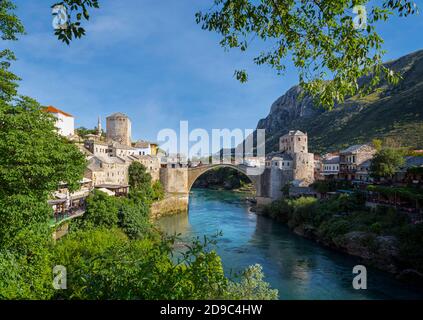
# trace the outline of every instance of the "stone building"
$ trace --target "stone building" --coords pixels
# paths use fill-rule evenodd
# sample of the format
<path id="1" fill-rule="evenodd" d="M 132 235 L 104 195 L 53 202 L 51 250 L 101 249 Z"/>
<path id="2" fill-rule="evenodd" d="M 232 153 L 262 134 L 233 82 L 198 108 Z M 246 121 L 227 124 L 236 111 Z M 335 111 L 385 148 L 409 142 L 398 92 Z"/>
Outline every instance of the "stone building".
<path id="1" fill-rule="evenodd" d="M 157 156 L 158 152 L 158 144 L 156 143 L 151 142 L 142 140 L 140 140 L 134 143 L 133 144 L 134 149 L 135 148 L 138 155 L 146 155 Z"/>
<path id="2" fill-rule="evenodd" d="M 331 179 L 336 178 L 338 177 L 339 169 L 339 155 L 335 154 L 327 154 L 323 156 L 322 164 L 323 170 L 322 169 L 321 175 L 325 177 L 325 179 Z"/>
<path id="3" fill-rule="evenodd" d="M 371 146 L 367 144 L 362 145 L 354 145 L 340 152 L 339 161 L 339 175 L 338 175 L 340 179 L 352 181 L 357 179 L 357 172 L 362 164 L 368 160 L 372 159 L 376 152 L 376 149 Z"/>
<path id="4" fill-rule="evenodd" d="M 126 157 L 133 156 L 137 154 L 137 150 L 134 148 L 130 146 L 125 145 L 115 141 L 109 143 L 109 152 L 110 156 L 117 157 Z"/>
<path id="5" fill-rule="evenodd" d="M 104 184 L 117 185 L 127 185 L 129 180 L 128 172 L 128 168 L 130 164 L 126 161 L 117 157 L 112 157 L 105 155 L 96 155 L 88 160 L 88 165 L 85 172 L 85 177 L 92 180 L 93 186 L 106 185 Z"/>
<path id="6" fill-rule="evenodd" d="M 285 135 L 280 138 L 280 151 L 292 157 L 293 180 L 298 180 L 302 181 L 306 184 L 310 184 L 314 182 L 314 154 L 308 152 L 308 138 L 307 133 L 304 133 L 298 130 L 294 131 L 289 131 L 289 133 Z"/>
<path id="7" fill-rule="evenodd" d="M 149 173 L 151 174 L 153 182 L 154 181 L 156 181 L 160 179 L 160 169 L 161 167 L 160 160 L 158 157 L 147 155 L 143 155 L 145 156 L 135 156 L 136 160 L 137 161 L 144 165 Z"/>
<path id="8" fill-rule="evenodd" d="M 85 141 L 84 142 L 84 148 L 90 152 L 95 156 L 100 155 L 108 156 L 110 152 L 109 148 L 109 144 L 103 141 L 101 141 L 97 139 L 90 139 Z"/>
<path id="9" fill-rule="evenodd" d="M 128 116 L 122 113 L 114 113 L 106 118 L 106 136 L 108 141 L 115 141 L 121 144 L 126 146 L 131 147 L 131 121 Z"/>
<path id="10" fill-rule="evenodd" d="M 271 153 L 266 156 L 265 164 L 266 168 L 269 172 L 269 177 L 270 181 L 268 191 L 270 198 L 275 199 L 279 198 L 283 196 L 283 190 L 288 186 L 295 186 L 299 188 L 307 187 L 315 181 L 315 174 L 314 170 L 315 164 L 314 154 L 308 152 L 308 138 L 306 133 L 297 130 L 295 131 L 291 131 L 287 134 L 281 137 L 279 145 L 281 151 Z"/>

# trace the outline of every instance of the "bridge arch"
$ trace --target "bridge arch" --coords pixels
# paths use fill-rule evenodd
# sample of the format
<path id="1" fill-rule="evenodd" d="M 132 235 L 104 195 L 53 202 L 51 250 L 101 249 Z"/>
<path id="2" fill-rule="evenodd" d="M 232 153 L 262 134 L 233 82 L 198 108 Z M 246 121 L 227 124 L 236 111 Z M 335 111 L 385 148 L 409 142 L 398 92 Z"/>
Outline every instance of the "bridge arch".
<path id="1" fill-rule="evenodd" d="M 247 166 L 221 163 L 223 164 L 214 164 L 195 167 L 189 168 L 188 173 L 188 192 L 190 192 L 196 180 L 202 175 L 207 172 L 216 168 L 231 168 L 245 175 L 251 182 L 254 186 L 256 193 L 259 189 L 259 176 L 255 175 L 249 175 L 247 172 Z"/>

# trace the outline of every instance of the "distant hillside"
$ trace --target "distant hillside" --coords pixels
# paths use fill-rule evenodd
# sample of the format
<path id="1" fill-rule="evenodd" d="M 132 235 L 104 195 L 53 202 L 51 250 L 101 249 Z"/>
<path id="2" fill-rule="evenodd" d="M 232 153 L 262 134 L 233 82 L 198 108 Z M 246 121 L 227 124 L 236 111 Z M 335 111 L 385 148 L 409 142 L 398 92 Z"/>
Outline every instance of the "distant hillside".
<path id="1" fill-rule="evenodd" d="M 302 90 L 297 86 L 293 87 L 273 103 L 269 115 L 258 122 L 257 129 L 266 129 L 266 153 L 277 150 L 279 137 L 290 130 L 299 129 L 308 133 L 311 151 L 318 153 L 339 149 L 352 144 L 369 142 L 374 138 L 392 137 L 405 146 L 423 148 L 423 50 L 421 50 L 385 64 L 402 74 L 403 79 L 397 86 L 393 87 L 383 84 L 373 93 L 361 98 L 355 97 L 350 98 L 330 112 L 316 108 L 309 97 L 299 98 Z"/>

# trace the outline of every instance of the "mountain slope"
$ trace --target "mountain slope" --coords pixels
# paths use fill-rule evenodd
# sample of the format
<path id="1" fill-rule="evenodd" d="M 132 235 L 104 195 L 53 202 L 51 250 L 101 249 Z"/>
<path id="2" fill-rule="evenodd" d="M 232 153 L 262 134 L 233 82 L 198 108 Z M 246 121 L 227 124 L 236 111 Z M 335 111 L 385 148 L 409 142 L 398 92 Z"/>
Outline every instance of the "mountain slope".
<path id="1" fill-rule="evenodd" d="M 369 142 L 374 138 L 392 138 L 402 145 L 417 148 L 423 148 L 423 49 L 386 64 L 386 65 L 402 74 L 403 79 L 397 86 L 391 87 L 384 83 L 372 93 L 363 97 L 351 97 L 331 111 L 325 111 L 315 107 L 309 97 L 300 98 L 301 90 L 298 86 L 292 88 L 284 95 L 275 101 L 267 117 L 259 121 L 256 129 L 266 129 L 266 152 L 277 151 L 279 137 L 290 130 L 297 129 L 308 132 L 311 151 L 321 153 L 336 150 L 352 144 Z M 362 79 L 363 82 L 369 79 Z"/>

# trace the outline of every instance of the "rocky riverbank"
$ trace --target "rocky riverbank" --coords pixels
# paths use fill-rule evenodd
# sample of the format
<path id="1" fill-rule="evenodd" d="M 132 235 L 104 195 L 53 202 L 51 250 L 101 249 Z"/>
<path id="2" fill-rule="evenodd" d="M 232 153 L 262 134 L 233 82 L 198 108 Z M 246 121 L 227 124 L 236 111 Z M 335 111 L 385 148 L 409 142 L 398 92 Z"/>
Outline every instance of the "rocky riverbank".
<path id="1" fill-rule="evenodd" d="M 189 199 L 188 195 L 182 194 L 168 194 L 165 198 L 159 201 L 154 202 L 151 207 L 150 211 L 150 215 L 151 219 L 157 219 L 165 216 L 169 216 L 182 213 L 186 213 L 188 210 L 188 205 Z"/>
<path id="2" fill-rule="evenodd" d="M 316 207 L 325 205 L 311 202 L 306 205 L 302 204 L 302 207 L 294 208 L 294 201 L 288 205 L 270 206 L 255 211 L 259 214 L 265 215 L 285 224 L 296 234 L 316 242 L 324 246 L 359 258 L 364 265 L 371 266 L 392 274 L 398 279 L 416 285 L 423 285 L 423 274 L 420 268 L 423 249 L 418 243 L 410 243 L 421 230 L 419 226 L 403 225 L 393 218 L 392 226 L 388 226 L 385 216 L 380 222 L 372 222 L 379 217 L 377 213 L 370 212 L 346 212 L 334 215 L 327 211 L 322 216 Z M 403 235 L 410 232 L 409 239 Z M 387 217 L 393 213 L 385 212 Z M 370 224 L 366 228 L 363 224 Z M 327 205 L 326 210 L 331 207 Z M 413 232 L 407 230 L 414 230 Z"/>

